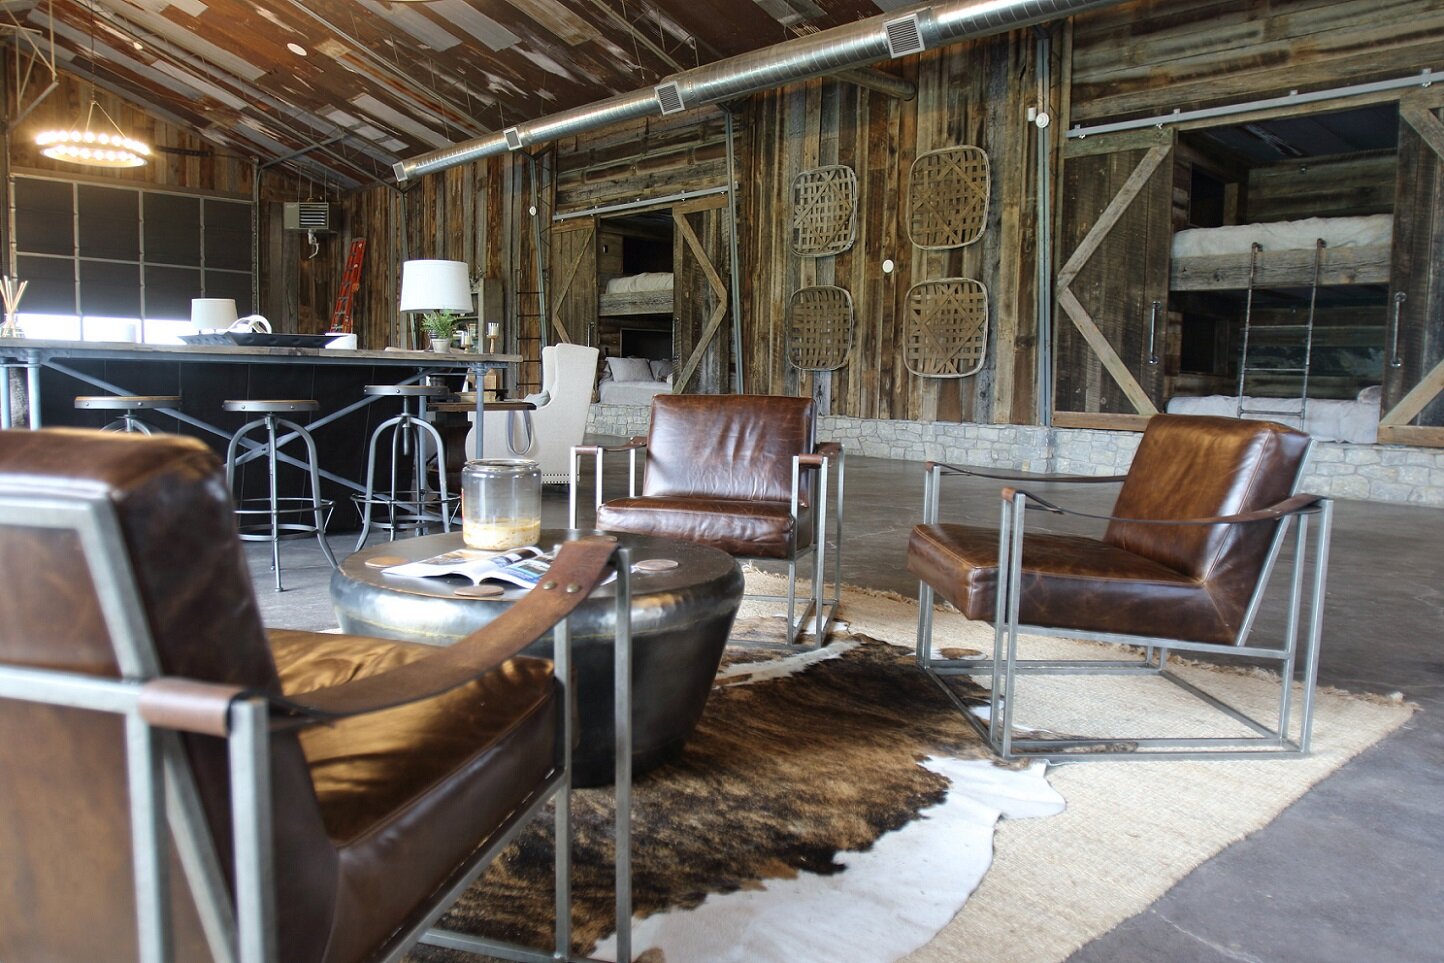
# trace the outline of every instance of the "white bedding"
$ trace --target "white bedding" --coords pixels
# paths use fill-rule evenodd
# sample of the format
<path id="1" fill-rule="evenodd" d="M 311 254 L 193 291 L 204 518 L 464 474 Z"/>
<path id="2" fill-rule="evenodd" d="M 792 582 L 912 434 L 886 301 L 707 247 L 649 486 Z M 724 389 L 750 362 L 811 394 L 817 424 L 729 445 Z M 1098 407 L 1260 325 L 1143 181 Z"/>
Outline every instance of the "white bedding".
<path id="1" fill-rule="evenodd" d="M 1356 400 L 1310 399 L 1307 403 L 1305 431 L 1318 441 L 1338 441 L 1359 444 L 1373 444 L 1377 442 L 1377 432 L 1380 415 L 1380 388 L 1373 386 L 1362 390 Z M 1212 395 L 1199 397 L 1175 396 L 1168 401 L 1167 413 L 1236 417 L 1239 400 L 1234 396 Z M 1288 412 L 1297 412 L 1299 404 L 1298 398 L 1251 398 L 1245 398 L 1245 407 L 1252 409 L 1277 409 L 1281 414 L 1271 419 L 1267 414 L 1251 414 L 1244 416 L 1257 420 L 1276 420 L 1283 424 L 1297 427 L 1297 415 L 1288 416 Z"/>
<path id="2" fill-rule="evenodd" d="M 1212 228 L 1198 228 L 1179 231 L 1173 237 L 1172 253 L 1175 258 L 1247 253 L 1255 241 L 1265 250 L 1311 249 L 1318 238 L 1323 238 L 1329 248 L 1360 246 L 1388 245 L 1392 237 L 1392 214 L 1352 217 L 1315 218 Z"/>
<path id="3" fill-rule="evenodd" d="M 607 380 L 599 384 L 599 403 L 610 405 L 650 406 L 653 397 L 658 394 L 671 392 L 671 385 L 665 381 L 617 381 Z"/>
<path id="4" fill-rule="evenodd" d="M 613 278 L 606 283 L 605 293 L 610 294 L 634 293 L 648 291 L 669 290 L 673 288 L 673 274 L 669 272 L 645 272 L 636 275 Z"/>

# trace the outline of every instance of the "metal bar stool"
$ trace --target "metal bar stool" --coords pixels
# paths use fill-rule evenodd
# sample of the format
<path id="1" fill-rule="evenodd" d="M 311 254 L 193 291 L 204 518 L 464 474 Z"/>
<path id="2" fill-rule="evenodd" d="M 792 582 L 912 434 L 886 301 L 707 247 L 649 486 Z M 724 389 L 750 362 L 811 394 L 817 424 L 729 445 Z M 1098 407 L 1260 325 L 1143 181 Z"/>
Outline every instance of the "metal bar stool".
<path id="1" fill-rule="evenodd" d="M 269 485 L 267 498 L 235 498 L 239 538 L 248 541 L 270 541 L 272 550 L 272 568 L 275 574 L 275 591 L 282 591 L 279 545 L 280 540 L 315 535 L 330 565 L 337 568 L 337 561 L 325 537 L 325 528 L 334 502 L 321 498 L 317 450 L 311 434 L 299 423 L 278 417 L 279 412 L 316 412 L 320 406 L 316 400 L 225 400 L 222 405 L 225 411 L 259 413 L 263 416 L 245 424 L 231 437 L 227 451 L 227 481 L 234 493 L 237 449 L 245 442 L 266 454 Z M 303 466 L 310 479 L 310 496 L 280 496 L 278 489 L 278 426 L 284 428 L 304 443 L 308 455 Z M 246 438 L 252 431 L 264 427 L 267 441 L 259 443 Z M 303 520 L 306 515 L 311 515 L 311 522 Z"/>
<path id="2" fill-rule="evenodd" d="M 444 531 L 449 532 L 460 494 L 450 494 L 446 472 L 440 471 L 437 491 L 430 491 L 427 484 L 425 439 L 429 439 L 436 453 L 438 465 L 446 465 L 445 443 L 440 433 L 425 417 L 421 407 L 426 399 L 448 398 L 452 392 L 442 385 L 403 384 L 399 385 L 367 385 L 363 390 L 366 395 L 400 397 L 402 411 L 378 425 L 372 434 L 368 446 L 365 491 L 352 496 L 362 520 L 362 528 L 355 550 L 362 549 L 372 525 L 387 532 L 394 541 L 396 530 L 409 529 L 421 535 L 430 523 L 440 522 Z M 389 489 L 378 491 L 375 486 L 375 464 L 383 433 L 392 430 Z M 399 477 L 399 469 L 409 453 L 412 478 L 405 484 Z M 385 507 L 385 519 L 373 519 L 374 506 Z M 413 413 L 408 405 L 411 398 L 419 398 L 418 411 Z"/>
<path id="3" fill-rule="evenodd" d="M 134 412 L 140 410 L 179 407 L 182 399 L 180 395 L 149 395 L 143 396 L 121 395 L 78 396 L 73 399 L 75 409 L 121 411 L 119 418 L 102 427 L 102 431 L 130 432 L 151 435 L 155 429 L 135 417 Z"/>

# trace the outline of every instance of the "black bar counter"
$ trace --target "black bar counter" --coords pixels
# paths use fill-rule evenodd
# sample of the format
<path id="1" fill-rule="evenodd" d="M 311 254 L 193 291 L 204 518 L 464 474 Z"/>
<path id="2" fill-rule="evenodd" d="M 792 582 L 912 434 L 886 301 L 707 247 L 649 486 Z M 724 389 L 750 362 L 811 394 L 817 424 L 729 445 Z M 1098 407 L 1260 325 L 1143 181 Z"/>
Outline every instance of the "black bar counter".
<path id="1" fill-rule="evenodd" d="M 336 521 L 342 530 L 350 527 L 349 494 L 363 488 L 366 446 L 373 427 L 399 411 L 399 399 L 363 395 L 364 385 L 414 383 L 430 375 L 456 375 L 448 382 L 458 389 L 466 372 L 473 372 L 479 385 L 486 371 L 520 363 L 520 355 L 487 353 L 222 345 L 163 345 L 0 338 L 0 357 L 7 367 L 26 369 L 31 427 L 56 426 L 100 427 L 114 416 L 109 412 L 75 410 L 74 396 L 88 394 L 181 395 L 180 407 L 143 412 L 144 420 L 156 429 L 204 438 L 223 458 L 230 435 L 251 417 L 221 410 L 226 399 L 316 399 L 322 408 L 307 425 L 318 446 L 326 496 L 338 502 Z M 265 485 L 263 460 L 237 482 L 242 491 Z M 9 391 L 0 391 L 0 427 L 12 427 Z M 483 392 L 477 392 L 477 424 L 481 423 Z"/>

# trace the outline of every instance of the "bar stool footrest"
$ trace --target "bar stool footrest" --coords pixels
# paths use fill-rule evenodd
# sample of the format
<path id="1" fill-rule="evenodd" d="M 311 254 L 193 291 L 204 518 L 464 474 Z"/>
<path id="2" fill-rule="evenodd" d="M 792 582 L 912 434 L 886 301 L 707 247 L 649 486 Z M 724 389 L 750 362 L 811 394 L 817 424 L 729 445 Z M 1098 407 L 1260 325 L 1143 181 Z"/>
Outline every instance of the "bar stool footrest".
<path id="1" fill-rule="evenodd" d="M 323 499 L 318 502 L 303 496 L 284 496 L 278 498 L 275 511 L 277 516 L 306 514 L 313 516 L 318 509 L 326 514 L 321 525 L 303 522 L 279 522 L 275 527 L 278 539 L 313 537 L 324 532 L 335 504 L 331 499 Z M 238 499 L 233 512 L 237 516 L 239 537 L 246 541 L 271 541 L 272 526 L 269 521 L 271 514 L 270 499 L 262 497 Z M 260 517 L 268 520 L 253 522 L 247 521 L 251 517 Z"/>

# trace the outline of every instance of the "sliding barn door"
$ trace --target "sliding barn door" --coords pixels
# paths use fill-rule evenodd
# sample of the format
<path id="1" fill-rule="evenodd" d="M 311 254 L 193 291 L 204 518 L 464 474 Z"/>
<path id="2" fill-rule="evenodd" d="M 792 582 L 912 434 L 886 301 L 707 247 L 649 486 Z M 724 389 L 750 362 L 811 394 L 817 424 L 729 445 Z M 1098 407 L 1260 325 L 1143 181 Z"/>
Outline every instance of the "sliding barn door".
<path id="1" fill-rule="evenodd" d="M 1056 279 L 1055 424 L 1064 427 L 1136 427 L 1162 407 L 1172 214 L 1173 142 L 1171 131 L 1148 131 L 1068 141 L 1064 151 L 1060 231 L 1057 245 L 1060 268 Z"/>
<path id="2" fill-rule="evenodd" d="M 1401 100 L 1396 198 L 1392 249 L 1390 319 L 1386 336 L 1380 442 L 1444 446 L 1444 273 L 1444 121 L 1435 103 L 1420 97 Z"/>
<path id="3" fill-rule="evenodd" d="M 674 346 L 680 365 L 674 377 L 674 392 L 715 394 L 729 391 L 730 329 L 727 322 L 735 312 L 730 303 L 729 220 L 725 198 L 706 198 L 690 204 L 674 206 Z"/>
<path id="4" fill-rule="evenodd" d="M 596 219 L 592 217 L 581 217 L 554 224 L 551 231 L 548 298 L 550 330 L 546 338 L 547 343 L 567 342 L 588 345 L 596 344 L 598 299 Z"/>

